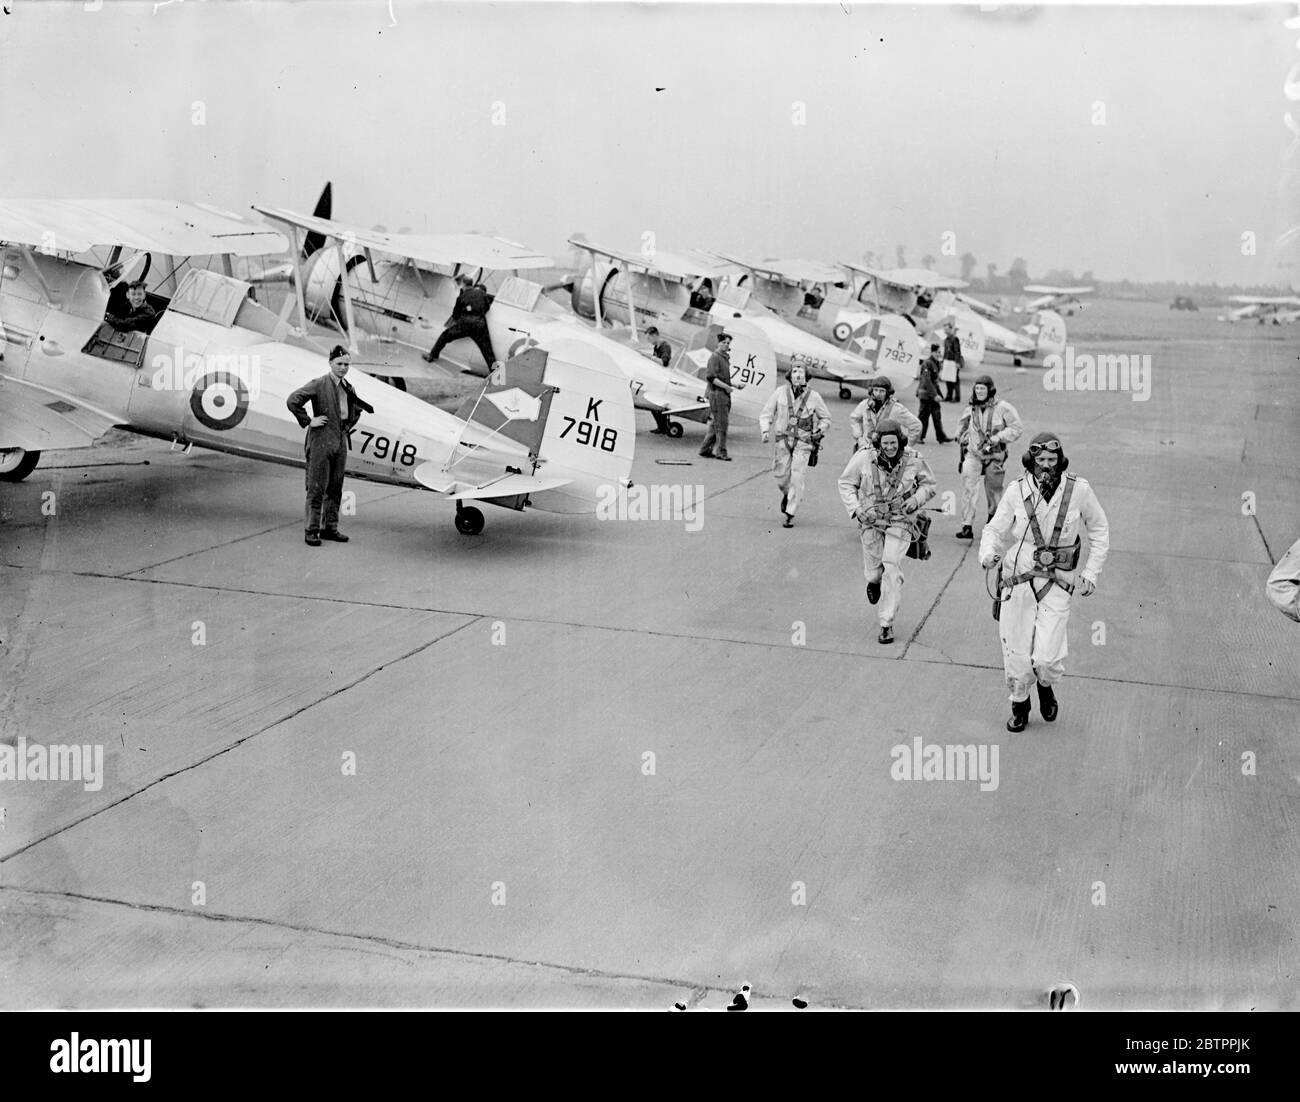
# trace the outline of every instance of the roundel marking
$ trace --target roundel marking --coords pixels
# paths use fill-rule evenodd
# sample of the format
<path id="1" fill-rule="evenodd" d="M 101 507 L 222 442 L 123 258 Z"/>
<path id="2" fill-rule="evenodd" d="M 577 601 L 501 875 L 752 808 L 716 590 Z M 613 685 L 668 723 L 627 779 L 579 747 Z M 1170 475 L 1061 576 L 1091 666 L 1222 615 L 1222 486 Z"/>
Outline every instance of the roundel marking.
<path id="1" fill-rule="evenodd" d="M 228 372 L 220 372 L 203 377 L 195 387 L 190 397 L 190 408 L 197 420 L 208 428 L 218 431 L 228 431 L 237 427 L 246 418 L 249 402 L 249 392 L 238 376 Z"/>
<path id="2" fill-rule="evenodd" d="M 843 342 L 847 340 L 853 332 L 852 327 L 847 321 L 842 321 L 835 324 L 832 331 L 834 338 L 837 342 Z"/>

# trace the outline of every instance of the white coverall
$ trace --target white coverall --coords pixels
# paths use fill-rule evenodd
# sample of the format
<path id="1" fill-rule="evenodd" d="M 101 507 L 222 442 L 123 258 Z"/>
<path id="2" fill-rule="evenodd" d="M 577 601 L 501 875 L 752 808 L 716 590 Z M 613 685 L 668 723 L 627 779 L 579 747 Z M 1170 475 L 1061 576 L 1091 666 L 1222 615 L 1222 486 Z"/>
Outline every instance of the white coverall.
<path id="1" fill-rule="evenodd" d="M 853 455 L 838 482 L 841 499 L 850 517 L 858 517 L 863 555 L 864 575 L 867 582 L 882 581 L 881 597 L 877 607 L 880 626 L 891 626 L 900 604 L 903 580 L 901 564 L 912 538 L 912 526 L 918 511 L 936 492 L 936 480 L 924 458 L 914 448 L 904 448 L 893 471 L 888 473 L 878 465 L 876 450 L 869 447 Z M 916 509 L 909 513 L 904 508 L 909 501 L 915 501 Z M 870 519 L 863 520 L 863 514 L 877 506 Z"/>
<path id="2" fill-rule="evenodd" d="M 1268 579 L 1266 591 L 1269 599 L 1283 614 L 1300 623 L 1300 540 L 1297 540 L 1278 562 Z"/>
<path id="3" fill-rule="evenodd" d="M 785 513 L 793 517 L 804 492 L 808 462 L 812 450 L 814 436 L 824 436 L 831 424 L 829 412 L 821 395 L 806 384 L 800 397 L 795 397 L 789 383 L 774 390 L 767 400 L 760 414 L 759 426 L 761 433 L 775 432 L 773 472 L 778 488 L 786 497 Z M 791 411 L 798 415 L 792 422 Z"/>
<path id="4" fill-rule="evenodd" d="M 1067 627 L 1073 594 L 1041 577 L 1013 586 L 1008 600 L 1002 605 L 999 624 L 1006 679 L 1012 703 L 1027 700 L 1035 679 L 1050 687 L 1064 677 L 1064 660 L 1067 655 Z M 1006 579 L 1033 570 L 1036 546 L 1026 510 L 1033 508 L 1043 539 L 1050 543 L 1069 472 L 1061 480 L 1051 500 L 1045 504 L 1029 474 L 1015 480 L 1007 489 L 995 513 L 981 533 L 980 563 L 995 555 L 1002 558 L 1001 576 Z M 1108 520 L 1087 480 L 1076 477 L 1057 546 L 1071 546 L 1083 527 L 1088 532 L 1089 554 L 1082 570 L 1057 570 L 1054 575 L 1072 586 L 1080 575 L 1095 584 L 1109 550 Z M 1042 593 L 1042 600 L 1036 598 L 1035 589 Z"/>
<path id="5" fill-rule="evenodd" d="M 883 420 L 894 420 L 903 430 L 910 446 L 919 440 L 921 432 L 921 423 L 918 417 L 894 397 L 885 401 L 878 412 L 872 410 L 869 399 L 862 401 L 854 410 L 850 416 L 850 425 L 856 449 L 869 447 L 871 434 L 878 423 Z"/>
<path id="6" fill-rule="evenodd" d="M 963 486 L 961 505 L 962 525 L 971 526 L 975 517 L 975 501 L 982 481 L 988 505 L 987 517 L 993 515 L 1002 496 L 1005 473 L 1005 450 L 995 452 L 991 464 L 987 455 L 981 457 L 981 448 L 1005 447 L 1021 436 L 1024 427 L 1018 412 L 1007 401 L 995 398 L 992 404 L 987 402 L 981 407 L 968 404 L 962 414 L 956 438 L 964 456 L 960 470 Z"/>

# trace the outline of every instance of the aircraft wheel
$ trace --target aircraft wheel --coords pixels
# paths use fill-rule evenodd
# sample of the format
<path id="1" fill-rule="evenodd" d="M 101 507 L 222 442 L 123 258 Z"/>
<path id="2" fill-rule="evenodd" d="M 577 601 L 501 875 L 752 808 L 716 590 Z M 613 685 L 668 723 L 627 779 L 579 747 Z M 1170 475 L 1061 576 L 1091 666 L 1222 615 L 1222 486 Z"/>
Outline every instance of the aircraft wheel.
<path id="1" fill-rule="evenodd" d="M 674 440 L 683 437 L 684 429 L 681 423 L 676 421 L 670 421 L 667 430 L 667 435 Z"/>
<path id="2" fill-rule="evenodd" d="M 0 449 L 0 481 L 17 482 L 24 479 L 36 468 L 41 455 L 41 451 L 29 451 L 19 448 Z"/>
<path id="3" fill-rule="evenodd" d="M 484 517 L 481 511 L 473 507 L 466 507 L 457 511 L 455 521 L 456 530 L 464 535 L 478 535 L 482 530 L 485 523 Z"/>
<path id="4" fill-rule="evenodd" d="M 1016 367 L 1022 366 L 1022 362 L 1021 358 L 1017 357 L 1013 357 L 1013 366 L 1018 366 Z"/>
<path id="5" fill-rule="evenodd" d="M 852 397 L 852 391 L 846 386 L 841 385 L 838 392 L 838 395 L 841 400 L 850 400 Z"/>

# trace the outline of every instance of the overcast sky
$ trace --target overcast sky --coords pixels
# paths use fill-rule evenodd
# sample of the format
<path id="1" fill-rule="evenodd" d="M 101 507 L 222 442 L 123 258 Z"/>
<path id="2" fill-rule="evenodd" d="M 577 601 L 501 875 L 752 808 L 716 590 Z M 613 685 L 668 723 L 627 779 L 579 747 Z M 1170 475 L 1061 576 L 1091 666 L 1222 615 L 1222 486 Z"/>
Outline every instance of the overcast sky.
<path id="1" fill-rule="evenodd" d="M 309 210 L 324 180 L 334 180 L 336 218 L 439 232 L 489 228 L 562 257 L 571 231 L 635 249 L 649 231 L 662 249 L 705 247 L 763 256 L 859 259 L 871 247 L 892 265 L 899 243 L 913 265 L 955 233 L 956 250 L 1005 270 L 1020 255 L 1039 278 L 1050 268 L 1091 269 L 1099 279 L 1180 279 L 1251 283 L 1289 281 L 1273 238 L 1300 220 L 1300 176 L 1292 162 L 1283 89 L 1300 34 L 1281 25 L 1296 8 L 1052 8 L 1033 11 L 824 5 L 437 4 L 390 0 L 310 2 L 103 3 L 3 0 L 14 12 L 0 18 L 0 194 L 15 197 L 168 195 L 246 209 L 254 200 Z M 1257 234 L 1257 256 L 1242 255 L 1244 232 Z"/>

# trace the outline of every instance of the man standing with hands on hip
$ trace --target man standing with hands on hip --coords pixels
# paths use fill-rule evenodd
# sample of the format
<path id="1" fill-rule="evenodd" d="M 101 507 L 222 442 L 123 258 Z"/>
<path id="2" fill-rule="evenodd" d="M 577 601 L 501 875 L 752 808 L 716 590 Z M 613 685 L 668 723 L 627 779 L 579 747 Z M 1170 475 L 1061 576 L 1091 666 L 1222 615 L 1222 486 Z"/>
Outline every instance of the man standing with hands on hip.
<path id="1" fill-rule="evenodd" d="M 347 542 L 349 538 L 337 529 L 347 455 L 350 445 L 349 434 L 363 412 L 374 413 L 373 407 L 366 403 L 345 380 L 350 364 L 349 352 L 341 346 L 335 346 L 329 356 L 330 372 L 308 382 L 291 394 L 285 404 L 307 434 L 305 444 L 306 466 L 306 519 L 305 544 L 318 548 L 323 541 Z M 315 416 L 308 417 L 304 408 L 310 400 Z"/>

